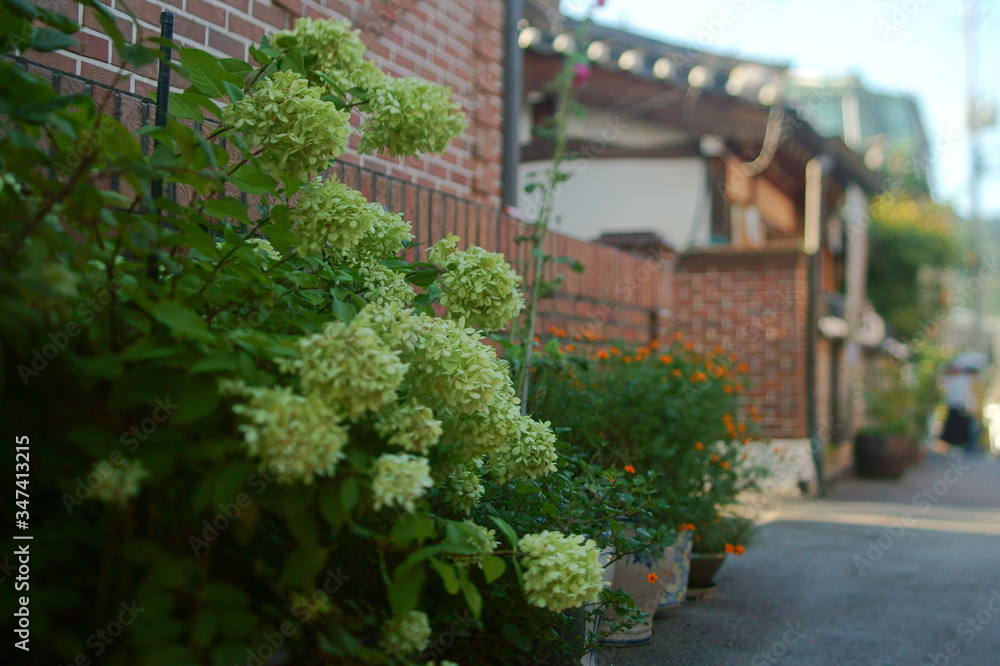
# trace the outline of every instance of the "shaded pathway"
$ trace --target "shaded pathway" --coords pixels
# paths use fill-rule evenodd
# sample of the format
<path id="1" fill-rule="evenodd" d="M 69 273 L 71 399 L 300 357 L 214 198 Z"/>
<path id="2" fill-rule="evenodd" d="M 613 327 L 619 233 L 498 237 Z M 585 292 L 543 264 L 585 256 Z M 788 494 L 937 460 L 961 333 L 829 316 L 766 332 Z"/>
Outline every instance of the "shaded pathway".
<path id="1" fill-rule="evenodd" d="M 742 558 L 728 558 L 716 580 L 722 588 L 714 600 L 686 603 L 672 618 L 656 622 L 652 642 L 644 646 L 603 651 L 601 663 L 610 666 L 662 664 L 733 665 L 786 664 L 856 666 L 933 664 L 1000 666 L 1000 464 L 985 457 L 964 456 L 960 462 L 930 455 L 918 468 L 910 469 L 901 481 L 848 480 L 836 487 L 828 500 L 810 499 L 781 503 L 768 512 L 754 544 Z"/>

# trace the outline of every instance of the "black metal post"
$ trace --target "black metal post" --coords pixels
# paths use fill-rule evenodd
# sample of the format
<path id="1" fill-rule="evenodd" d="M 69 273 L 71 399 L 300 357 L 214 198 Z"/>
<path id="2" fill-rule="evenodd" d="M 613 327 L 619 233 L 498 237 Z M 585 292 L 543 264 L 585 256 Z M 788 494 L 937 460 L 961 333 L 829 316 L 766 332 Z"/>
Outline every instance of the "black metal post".
<path id="1" fill-rule="evenodd" d="M 157 82 L 157 89 L 155 119 L 155 126 L 164 127 L 167 121 L 169 94 L 170 96 L 170 68 L 168 64 L 171 58 L 172 49 L 168 46 L 163 45 L 164 57 L 159 63 Z M 161 38 L 172 41 L 175 16 L 172 12 L 163 11 L 160 16 Z M 151 194 L 154 200 L 162 196 L 162 190 L 163 184 L 161 179 L 156 179 L 151 186 Z"/>
<path id="2" fill-rule="evenodd" d="M 504 98 L 503 117 L 502 174 L 501 182 L 502 194 L 502 204 L 506 206 L 516 206 L 518 199 L 518 169 L 520 164 L 521 154 L 518 132 L 524 82 L 524 56 L 518 42 L 519 34 L 519 23 L 523 15 L 523 0 L 507 0 L 506 5 L 504 31 L 504 73 L 503 92 Z"/>

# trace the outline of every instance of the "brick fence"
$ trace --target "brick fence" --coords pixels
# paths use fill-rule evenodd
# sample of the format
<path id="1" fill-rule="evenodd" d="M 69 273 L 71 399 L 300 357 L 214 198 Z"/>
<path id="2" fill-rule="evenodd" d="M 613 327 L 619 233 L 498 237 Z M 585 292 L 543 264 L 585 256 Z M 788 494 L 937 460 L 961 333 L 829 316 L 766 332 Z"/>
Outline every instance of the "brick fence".
<path id="1" fill-rule="evenodd" d="M 530 248 L 516 239 L 526 234 L 526 224 L 498 209 L 502 112 L 502 2 L 498 0 L 365 0 L 357 2 L 282 0 L 167 0 L 163 2 L 130 1 L 146 34 L 155 34 L 161 8 L 175 12 L 178 40 L 224 55 L 246 58 L 246 46 L 264 32 L 287 27 L 300 15 L 346 17 L 362 30 L 370 55 L 394 75 L 418 75 L 452 88 L 470 116 L 469 128 L 442 155 L 400 160 L 377 156 L 359 156 L 350 148 L 335 168 L 342 181 L 412 221 L 419 245 L 412 258 L 421 258 L 426 247 L 450 232 L 492 251 L 503 252 L 524 273 L 530 273 Z M 560 271 L 566 278 L 558 294 L 541 303 L 539 331 L 558 325 L 571 336 L 586 333 L 640 343 L 680 330 L 702 347 L 723 346 L 747 360 L 754 385 L 747 398 L 760 408 L 764 435 L 775 438 L 805 437 L 805 260 L 799 251 L 790 249 L 734 253 L 714 250 L 679 256 L 666 251 L 656 258 L 550 233 L 545 251 L 571 257 L 586 266 L 581 275 L 560 264 L 550 265 L 547 278 Z M 152 69 L 137 72 L 124 89 L 108 91 L 117 68 L 111 63 L 110 46 L 84 15 L 75 14 L 85 27 L 76 54 L 43 54 L 41 67 L 27 65 L 59 81 L 63 92 L 86 91 L 97 97 L 113 94 L 113 112 L 131 129 L 151 122 Z M 65 0 L 49 0 L 44 4 L 74 15 L 76 5 Z M 134 40 L 137 30 L 123 19 L 119 25 Z M 105 2 L 123 17 L 119 0 Z"/>
<path id="2" fill-rule="evenodd" d="M 500 157 L 502 142 L 503 0 L 359 0 L 352 2 L 326 0 L 100 0 L 119 17 L 118 26 L 128 40 L 158 35 L 160 11 L 175 13 L 175 39 L 183 45 L 203 48 L 218 56 L 248 59 L 247 45 L 259 42 L 262 35 L 290 27 L 299 16 L 346 18 L 361 30 L 370 57 L 395 76 L 418 76 L 451 88 L 469 117 L 468 128 L 440 155 L 396 159 L 386 156 L 344 156 L 347 161 L 431 188 L 496 206 L 500 199 Z M 84 27 L 77 37 L 81 44 L 70 52 L 32 54 L 32 58 L 56 69 L 109 86 L 118 70 L 109 41 L 90 14 L 71 0 L 44 0 L 41 4 L 72 17 Z M 155 90 L 155 64 L 137 70 L 122 89 L 148 98 Z M 137 27 L 129 20 L 123 6 L 129 7 L 140 21 Z M 355 135 L 349 148 L 356 149 L 359 138 Z"/>

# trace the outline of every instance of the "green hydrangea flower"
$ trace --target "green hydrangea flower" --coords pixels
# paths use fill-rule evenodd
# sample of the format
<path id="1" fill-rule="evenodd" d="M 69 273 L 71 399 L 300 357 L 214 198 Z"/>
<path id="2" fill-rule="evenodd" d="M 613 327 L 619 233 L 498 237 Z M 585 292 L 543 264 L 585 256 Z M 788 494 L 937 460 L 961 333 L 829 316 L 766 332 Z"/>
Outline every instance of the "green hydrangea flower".
<path id="1" fill-rule="evenodd" d="M 459 105 L 453 101 L 450 88 L 433 84 L 421 78 L 402 78 L 386 77 L 383 81 L 369 89 L 369 101 L 360 108 L 370 114 L 361 130 L 363 135 L 358 149 L 361 154 L 384 152 L 392 156 L 400 156 L 442 152 L 449 141 L 465 129 L 466 119 Z"/>
<path id="2" fill-rule="evenodd" d="M 352 27 L 349 21 L 343 20 L 299 18 L 292 29 L 275 33 L 272 42 L 285 35 L 294 37 L 298 46 L 308 49 L 317 57 L 311 65 L 310 83 L 328 93 L 336 93 L 314 71 L 321 72 L 330 78 L 344 91 L 356 86 L 367 87 L 387 76 L 372 63 L 364 59 L 365 46 L 360 37 L 360 32 Z"/>
<path id="3" fill-rule="evenodd" d="M 245 396 L 246 402 L 233 406 L 233 412 L 243 417 L 245 423 L 240 426 L 249 454 L 259 458 L 263 466 L 275 475 L 278 481 L 286 483 L 299 481 L 310 484 L 315 476 L 332 476 L 344 455 L 343 449 L 348 440 L 347 430 L 340 424 L 343 417 L 317 396 L 302 397 L 288 387 L 267 388 L 246 386 L 241 382 L 222 382 L 223 391 Z"/>
<path id="4" fill-rule="evenodd" d="M 441 422 L 434 417 L 433 411 L 422 405 L 415 399 L 411 399 L 409 403 L 392 408 L 385 408 L 378 415 L 375 422 L 375 429 L 381 436 L 386 437 L 388 444 L 403 447 L 406 451 L 425 453 L 439 441 L 442 431 Z"/>
<path id="5" fill-rule="evenodd" d="M 101 501 L 118 506 L 125 506 L 129 498 L 139 494 L 141 481 L 148 476 L 148 472 L 144 467 L 141 461 L 134 462 L 122 459 L 119 464 L 113 465 L 107 461 L 95 465 L 95 471 L 100 480 L 93 490 L 94 496 Z"/>
<path id="6" fill-rule="evenodd" d="M 461 525 L 463 533 L 467 535 L 469 544 L 482 552 L 475 555 L 456 555 L 452 557 L 458 566 L 467 567 L 474 563 L 482 569 L 482 557 L 493 553 L 499 545 L 495 531 L 479 525 L 471 521 L 462 521 Z"/>
<path id="7" fill-rule="evenodd" d="M 521 538 L 517 548 L 522 554 L 524 589 L 530 603 L 553 612 L 559 612 L 597 601 L 599 593 L 603 588 L 603 570 L 599 558 L 600 553 L 596 543 L 579 535 L 566 536 L 558 532 L 546 531 L 541 533 L 528 535 Z"/>
<path id="8" fill-rule="evenodd" d="M 556 439 L 549 422 L 542 423 L 523 415 L 520 419 L 518 438 L 510 444 L 509 448 L 500 452 L 491 460 L 490 469 L 501 485 L 514 478 L 524 478 L 533 479 L 556 470 L 555 462 L 558 456 L 555 446 Z"/>
<path id="9" fill-rule="evenodd" d="M 332 103 L 321 100 L 322 90 L 309 86 L 307 80 L 294 72 L 284 70 L 258 82 L 251 93 L 223 109 L 223 122 L 235 130 L 243 133 L 251 146 L 260 146 L 261 154 L 259 158 L 261 166 L 276 178 L 286 180 L 303 180 L 326 169 L 333 160 L 344 152 L 351 130 L 349 112 L 338 110 Z"/>
<path id="10" fill-rule="evenodd" d="M 370 410 L 375 411 L 396 401 L 397 391 L 409 366 L 400 360 L 399 354 L 383 342 L 374 330 L 364 326 L 355 319 L 350 325 L 334 322 L 327 324 L 322 332 L 300 339 L 298 343 L 302 358 L 287 364 L 288 368 L 298 371 L 304 393 L 315 395 L 353 420 Z"/>
<path id="11" fill-rule="evenodd" d="M 457 238 L 450 235 L 429 248 L 428 256 L 431 260 L 447 267 L 447 271 L 440 278 L 443 292 L 440 303 L 448 308 L 447 316 L 489 332 L 503 329 L 512 318 L 519 314 L 525 303 L 519 289 L 522 278 L 505 260 L 503 254 L 487 251 L 480 247 L 474 246 L 464 251 L 456 251 Z"/>
<path id="12" fill-rule="evenodd" d="M 423 650 L 428 646 L 431 634 L 431 629 L 427 615 L 419 611 L 412 611 L 405 615 L 394 617 L 386 626 L 383 632 L 382 644 L 385 649 L 401 657 Z"/>
<path id="13" fill-rule="evenodd" d="M 375 263 L 367 263 L 360 266 L 359 270 L 363 278 L 363 284 L 365 299 L 370 303 L 382 304 L 389 303 L 399 303 L 407 306 L 415 299 L 416 293 L 403 274 L 397 271 L 392 270 L 381 264 Z"/>
<path id="14" fill-rule="evenodd" d="M 383 454 L 376 460 L 374 477 L 372 487 L 375 511 L 387 506 L 399 507 L 411 514 L 415 509 L 415 501 L 423 496 L 428 488 L 434 487 L 430 474 L 430 464 L 426 458 L 405 454 Z"/>
<path id="15" fill-rule="evenodd" d="M 480 500 L 485 491 L 476 469 L 482 462 L 474 460 L 472 465 L 459 464 L 455 466 L 442 485 L 441 491 L 445 503 L 457 513 L 466 515 L 470 514 L 472 509 Z"/>

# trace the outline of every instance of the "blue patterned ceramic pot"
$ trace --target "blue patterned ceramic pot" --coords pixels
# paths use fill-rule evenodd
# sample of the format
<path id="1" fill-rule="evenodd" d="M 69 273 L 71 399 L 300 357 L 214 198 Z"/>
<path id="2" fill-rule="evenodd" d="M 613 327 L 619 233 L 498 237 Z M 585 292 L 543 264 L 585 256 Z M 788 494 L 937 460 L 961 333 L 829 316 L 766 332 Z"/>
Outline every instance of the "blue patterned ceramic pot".
<path id="1" fill-rule="evenodd" d="M 659 582 L 664 589 L 655 615 L 656 619 L 667 617 L 677 610 L 686 598 L 692 558 L 693 532 L 685 530 L 678 534 L 677 541 L 673 546 L 664 549 L 663 568 Z"/>

